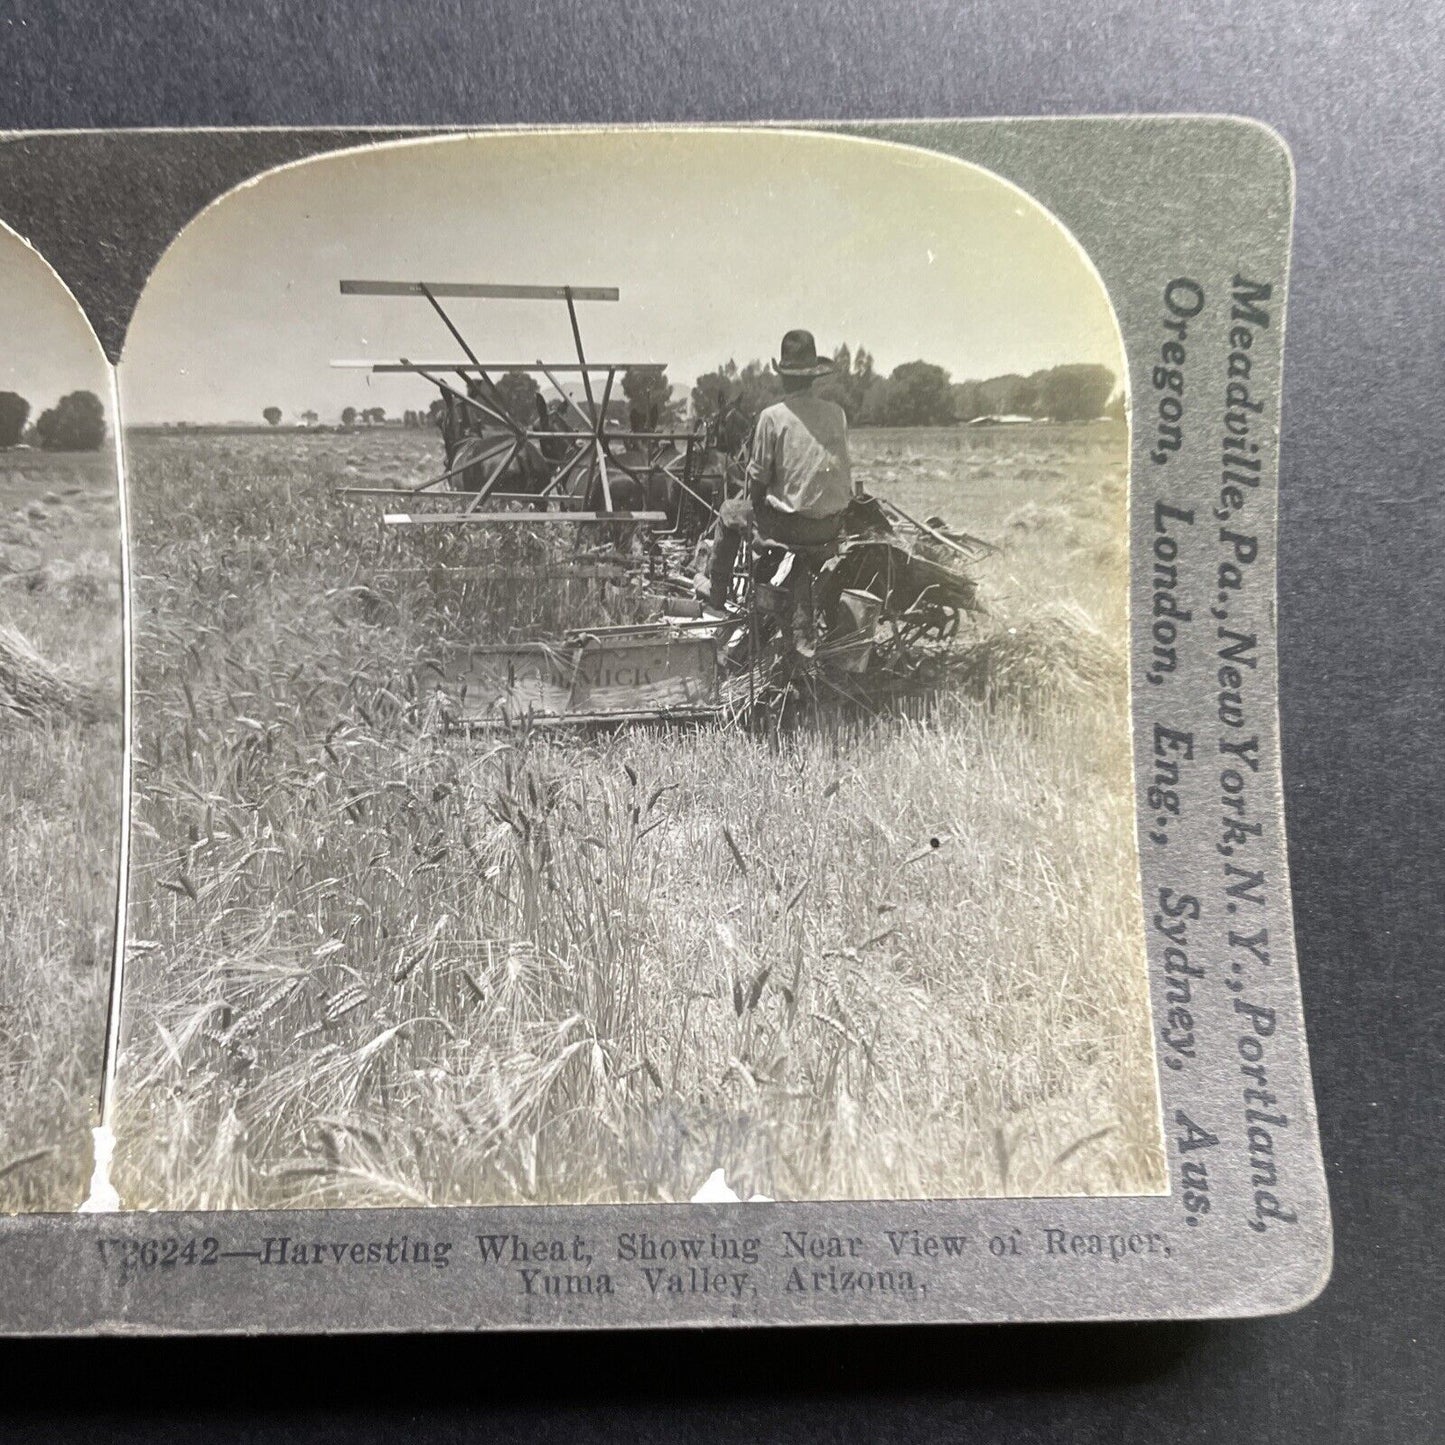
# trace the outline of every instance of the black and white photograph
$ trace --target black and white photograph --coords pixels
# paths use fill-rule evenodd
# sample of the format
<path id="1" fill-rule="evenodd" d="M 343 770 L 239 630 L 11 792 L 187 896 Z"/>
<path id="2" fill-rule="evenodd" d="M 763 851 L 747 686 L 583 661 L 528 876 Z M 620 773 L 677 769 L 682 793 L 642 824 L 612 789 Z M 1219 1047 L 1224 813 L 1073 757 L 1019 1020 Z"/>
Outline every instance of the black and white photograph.
<path id="1" fill-rule="evenodd" d="M 1425 1441 L 1440 1416 L 1439 1197 L 1439 675 L 1442 74 L 1431 5 L 861 5 L 143 5 L 112 14 L 21 0 L 0 25 L 0 1311 L 8 1439 L 679 1439 Z"/>
<path id="2" fill-rule="evenodd" d="M 1276 659 L 1277 473 L 1295 174 L 1283 139 L 1247 119 L 1122 117 L 645 128 L 95 132 L 0 142 L 0 211 L 16 236 L 6 275 L 5 748 L 8 804 L 0 1328 L 13 1333 L 234 1333 L 1215 1318 L 1296 1310 L 1325 1287 L 1333 1245 L 1303 1023 L 1284 829 Z"/>
<path id="3" fill-rule="evenodd" d="M 1089 255 L 1046 207 L 989 169 L 911 146 L 814 132 L 664 131 L 479 134 L 368 146 L 268 171 L 212 203 L 171 242 L 135 307 L 118 369 L 133 575 L 133 810 L 122 1018 L 110 1106 L 120 1207 L 147 1210 L 1159 1195 L 1167 1188 L 1146 970 L 1130 728 L 1128 376 L 1115 308 Z M 23 598 L 47 626 L 56 585 Z"/>
<path id="4" fill-rule="evenodd" d="M 92 1166 L 92 1130 L 98 1126 L 118 892 L 123 772 L 121 535 L 110 368 L 81 309 L 45 260 L 9 229 L 0 227 L 0 560 L 0 1214 L 74 1210 L 86 1197 Z"/>

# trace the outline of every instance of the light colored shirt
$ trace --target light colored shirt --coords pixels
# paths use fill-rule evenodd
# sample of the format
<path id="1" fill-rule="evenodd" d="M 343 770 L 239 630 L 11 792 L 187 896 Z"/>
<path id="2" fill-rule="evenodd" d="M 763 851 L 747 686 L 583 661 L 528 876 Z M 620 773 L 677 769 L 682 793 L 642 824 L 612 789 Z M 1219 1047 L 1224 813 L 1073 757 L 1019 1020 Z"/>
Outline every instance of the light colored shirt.
<path id="1" fill-rule="evenodd" d="M 813 517 L 830 517 L 842 512 L 853 496 L 845 414 L 841 406 L 805 391 L 791 394 L 763 410 L 757 421 L 747 473 L 747 494 L 756 506 L 765 500 L 779 511 Z"/>

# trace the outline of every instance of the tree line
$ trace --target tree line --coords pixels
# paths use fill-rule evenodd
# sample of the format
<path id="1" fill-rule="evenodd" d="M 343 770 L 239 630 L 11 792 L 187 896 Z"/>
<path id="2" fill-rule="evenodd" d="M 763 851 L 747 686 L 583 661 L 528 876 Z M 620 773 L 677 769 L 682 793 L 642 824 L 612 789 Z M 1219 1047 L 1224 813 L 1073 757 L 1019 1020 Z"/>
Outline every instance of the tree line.
<path id="1" fill-rule="evenodd" d="M 1123 415 L 1123 396 L 1114 396 L 1115 376 L 1107 367 L 1091 364 L 1060 365 L 1027 375 L 1014 374 L 955 383 L 944 368 L 921 360 L 902 363 L 885 376 L 876 371 L 872 355 L 862 346 L 854 353 L 844 344 L 834 354 L 834 371 L 813 384 L 814 393 L 842 405 L 851 425 L 892 427 L 953 425 L 991 416 L 1020 416 L 1061 422 Z M 70 392 L 29 424 L 31 404 L 18 393 L 0 391 L 0 449 L 26 442 L 50 450 L 98 450 L 105 442 L 106 430 L 103 404 L 91 391 Z M 769 364 L 755 359 L 740 367 L 732 360 L 697 378 L 690 392 L 693 415 L 704 420 L 731 406 L 746 417 L 754 414 L 782 396 L 781 382 Z M 684 410 L 663 366 L 627 369 L 621 380 L 621 395 L 606 398 L 608 421 L 639 431 L 679 426 Z M 522 427 L 535 425 L 540 388 L 528 372 L 509 372 L 497 379 L 496 392 L 506 412 Z M 338 414 L 342 427 L 384 425 L 388 419 L 384 407 L 346 407 Z M 439 399 L 426 410 L 406 410 L 400 420 L 406 429 L 437 425 L 443 404 Z M 595 394 L 591 404 L 578 395 L 569 405 L 553 399 L 551 413 L 594 414 L 604 400 Z M 276 428 L 284 418 L 281 408 L 272 404 L 261 412 L 265 423 Z M 316 410 L 299 412 L 298 421 L 310 429 L 321 422 Z"/>
<path id="2" fill-rule="evenodd" d="M 103 445 L 106 435 L 104 407 L 99 398 L 90 391 L 80 390 L 64 395 L 54 406 L 43 411 L 32 425 L 27 425 L 31 410 L 30 402 L 16 392 L 0 391 L 0 450 L 23 443 L 38 446 L 49 451 L 95 451 Z"/>
<path id="3" fill-rule="evenodd" d="M 1122 397 L 1112 401 L 1116 379 L 1110 368 L 1094 364 L 1070 364 L 1044 369 L 1027 376 L 1014 374 L 955 383 L 946 368 L 921 360 L 904 362 L 885 375 L 876 369 L 872 353 L 860 346 L 855 353 L 845 344 L 834 351 L 832 372 L 813 384 L 813 393 L 840 404 L 853 426 L 945 426 L 991 416 L 1025 416 L 1039 420 L 1077 421 L 1122 414 Z M 690 394 L 695 415 L 710 418 L 731 404 L 746 415 L 755 413 L 782 395 L 781 381 L 768 364 L 754 359 L 741 368 L 732 360 L 698 378 Z"/>
<path id="4" fill-rule="evenodd" d="M 902 363 L 886 374 L 877 370 L 871 352 L 860 346 L 856 352 L 845 344 L 834 351 L 832 372 L 813 383 L 814 394 L 838 403 L 854 427 L 948 426 L 989 417 L 1017 417 L 1064 422 L 1123 416 L 1123 397 L 1115 395 L 1116 377 L 1109 368 L 1096 364 L 1063 364 L 1024 375 L 1011 373 L 986 379 L 954 382 L 946 368 L 920 359 Z M 690 391 L 692 416 L 704 421 L 730 408 L 743 416 L 752 416 L 783 395 L 781 381 L 768 363 L 755 359 L 740 367 L 733 359 L 698 377 Z M 607 421 L 634 430 L 654 430 L 680 426 L 686 407 L 675 393 L 664 366 L 628 368 L 621 377 L 620 394 L 605 397 Z M 486 403 L 499 405 L 513 421 L 526 428 L 538 424 L 541 389 L 530 373 L 514 371 L 498 376 Z M 550 415 L 570 414 L 573 423 L 604 406 L 604 397 L 595 392 L 591 401 L 575 392 L 568 403 L 554 397 L 547 406 Z M 339 414 L 342 427 L 381 425 L 389 420 L 383 407 L 346 407 Z M 439 398 L 426 410 L 406 410 L 399 421 L 404 428 L 438 425 L 445 405 Z M 262 411 L 268 425 L 279 426 L 283 411 L 273 404 Z M 303 426 L 315 427 L 319 419 L 314 410 L 298 414 Z"/>
<path id="5" fill-rule="evenodd" d="M 604 405 L 607 421 L 636 430 L 666 429 L 681 422 L 684 406 L 675 396 L 664 366 L 630 367 L 621 375 L 620 394 L 606 395 L 594 380 L 592 400 L 574 390 L 568 402 L 556 397 L 545 400 L 541 388 L 529 372 L 509 371 L 496 378 L 491 389 L 479 392 L 480 400 L 490 407 L 496 406 L 521 427 L 532 428 L 539 422 L 539 400 L 543 400 L 550 417 L 568 417 L 567 426 L 575 426 L 582 417 L 594 416 Z M 439 397 L 425 410 L 405 410 L 400 420 L 404 428 L 440 425 L 446 402 Z M 361 411 L 349 406 L 340 412 L 342 426 L 384 424 L 388 418 L 380 406 Z M 276 411 L 276 424 L 281 419 L 278 408 L 267 408 L 266 420 Z"/>
<path id="6" fill-rule="evenodd" d="M 664 366 L 629 368 L 621 378 L 620 394 L 605 397 L 607 420 L 639 430 L 653 430 L 679 424 L 684 407 L 675 397 Z M 541 388 L 528 372 L 509 371 L 496 378 L 491 395 L 483 391 L 480 398 L 489 405 L 500 400 L 501 410 L 522 427 L 534 427 L 538 421 L 538 399 L 542 397 Z M 338 413 L 341 427 L 385 425 L 389 419 L 383 406 L 360 409 L 348 405 Z M 604 397 L 595 391 L 591 404 L 582 396 L 574 395 L 570 404 L 553 397 L 548 406 L 549 413 L 569 412 L 574 424 L 580 415 L 594 414 L 603 405 Z M 399 420 L 403 428 L 421 428 L 440 424 L 446 403 L 439 397 L 426 410 L 406 409 Z M 280 407 L 273 404 L 262 409 L 262 418 L 270 427 L 279 427 L 284 415 Z M 314 409 L 298 413 L 298 422 L 309 428 L 318 426 L 320 419 Z"/>

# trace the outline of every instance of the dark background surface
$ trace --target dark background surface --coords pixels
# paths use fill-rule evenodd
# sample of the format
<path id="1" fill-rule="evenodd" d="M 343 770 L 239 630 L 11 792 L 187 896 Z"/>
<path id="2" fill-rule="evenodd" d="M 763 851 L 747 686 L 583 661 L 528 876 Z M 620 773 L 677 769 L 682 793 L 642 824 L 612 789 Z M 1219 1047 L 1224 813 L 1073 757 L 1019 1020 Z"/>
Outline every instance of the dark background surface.
<path id="1" fill-rule="evenodd" d="M 0 1434 L 9 1439 L 453 1439 L 1158 1441 L 1428 1441 L 1442 1438 L 1441 1086 L 1441 616 L 1445 206 L 1445 24 L 1439 4 L 1306 0 L 1127 6 L 1112 0 L 994 0 L 972 5 L 735 0 L 690 11 L 666 4 L 400 4 L 80 4 L 0 0 L 0 126 L 303 125 L 1228 111 L 1267 120 L 1290 142 L 1299 175 L 1286 362 L 1280 556 L 1281 704 L 1298 943 L 1336 1230 L 1335 1280 L 1317 1303 L 1286 1319 L 1208 1325 L 920 1329 L 411 1340 L 0 1343 Z M 121 252 L 126 239 L 82 206 L 64 224 L 93 227 Z"/>

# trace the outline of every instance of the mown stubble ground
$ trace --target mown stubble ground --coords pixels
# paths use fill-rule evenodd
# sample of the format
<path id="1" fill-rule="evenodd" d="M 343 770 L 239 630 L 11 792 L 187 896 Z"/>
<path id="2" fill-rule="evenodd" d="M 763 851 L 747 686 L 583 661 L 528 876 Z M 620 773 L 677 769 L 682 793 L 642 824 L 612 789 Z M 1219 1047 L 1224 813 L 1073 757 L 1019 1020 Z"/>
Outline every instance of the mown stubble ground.
<path id="1" fill-rule="evenodd" d="M 0 623 L 14 629 L 86 699 L 85 713 L 52 710 L 42 718 L 23 718 L 0 704 L 0 1212 L 73 1209 L 84 1197 L 91 1164 L 90 1128 L 96 1123 L 116 902 L 122 761 L 121 698 L 121 612 L 118 501 L 112 452 L 57 455 L 25 450 L 0 451 Z"/>

